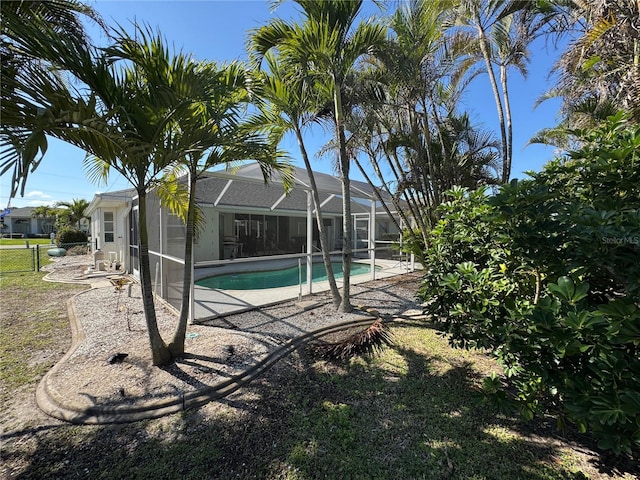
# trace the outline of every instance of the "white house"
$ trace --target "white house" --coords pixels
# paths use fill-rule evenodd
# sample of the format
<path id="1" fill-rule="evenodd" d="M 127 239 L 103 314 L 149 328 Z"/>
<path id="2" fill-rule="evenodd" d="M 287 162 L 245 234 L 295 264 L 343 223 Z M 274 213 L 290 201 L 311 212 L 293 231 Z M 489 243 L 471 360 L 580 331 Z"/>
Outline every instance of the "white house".
<path id="1" fill-rule="evenodd" d="M 86 214 L 91 220 L 91 236 L 92 252 L 99 250 L 105 254 L 105 259 L 109 260 L 109 254 L 112 258 L 126 266 L 123 270 L 129 270 L 129 248 L 132 224 L 137 229 L 137 225 L 128 218 L 132 209 L 133 199 L 136 194 L 135 188 L 113 192 L 96 194 L 86 210 Z"/>
<path id="2" fill-rule="evenodd" d="M 315 253 L 319 251 L 319 237 L 306 169 L 295 168 L 293 190 L 287 195 L 278 176 L 265 185 L 258 163 L 250 163 L 238 169 L 235 174 L 224 172 L 209 172 L 197 182 L 196 200 L 205 215 L 205 223 L 194 243 L 194 259 L 198 267 L 241 258 Z M 138 274 L 138 204 L 135 189 L 95 195 L 86 213 L 91 217 L 91 225 L 93 250 L 102 250 L 105 260 L 118 261 L 125 271 Z M 147 223 L 151 266 L 156 292 L 173 304 L 172 297 L 178 302 L 179 295 L 168 293 L 168 285 L 178 285 L 182 276 L 185 228 L 181 220 L 161 206 L 152 191 L 147 197 Z M 380 208 L 373 190 L 366 182 L 351 181 L 352 202 L 351 206 L 354 231 L 354 248 L 362 250 L 355 255 L 369 257 L 368 248 L 373 248 L 376 240 L 398 239 L 398 231 L 393 221 Z M 319 191 L 324 224 L 332 252 L 342 249 L 342 204 L 340 179 L 329 175 L 315 172 L 314 176 Z"/>
<path id="3" fill-rule="evenodd" d="M 22 237 L 27 238 L 38 234 L 47 235 L 53 231 L 55 218 L 50 219 L 38 218 L 31 215 L 35 207 L 19 207 L 5 210 L 2 215 L 1 224 L 3 235 L 9 237 Z"/>
<path id="4" fill-rule="evenodd" d="M 48 238 L 51 233 L 55 232 L 55 226 L 56 220 L 55 216 L 46 218 L 33 216 L 33 212 L 37 207 L 12 207 L 0 212 L 0 219 L 1 235 L 8 237 L 15 237 L 24 238 L 43 237 Z M 89 221 L 86 219 L 81 219 L 81 229 L 88 233 L 89 230 Z"/>

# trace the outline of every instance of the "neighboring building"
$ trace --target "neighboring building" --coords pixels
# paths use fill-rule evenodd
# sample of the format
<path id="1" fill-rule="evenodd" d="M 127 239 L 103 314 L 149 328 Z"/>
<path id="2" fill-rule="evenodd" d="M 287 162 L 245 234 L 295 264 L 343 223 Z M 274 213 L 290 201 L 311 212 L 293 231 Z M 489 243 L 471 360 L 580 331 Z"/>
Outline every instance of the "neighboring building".
<path id="1" fill-rule="evenodd" d="M 53 225 L 54 221 L 50 219 L 35 218 L 31 216 L 35 207 L 20 207 L 18 208 L 10 208 L 10 212 L 3 216 L 2 221 L 2 233 L 4 236 L 15 237 L 21 236 L 26 238 L 40 233 L 44 234 L 53 231 Z"/>
<path id="2" fill-rule="evenodd" d="M 49 237 L 51 233 L 55 233 L 55 229 L 56 217 L 45 218 L 33 216 L 33 212 L 38 207 L 19 207 L 15 208 L 11 207 L 8 213 L 3 213 L 2 217 L 1 230 L 2 235 L 7 236 L 30 238 L 37 237 Z M 89 220 L 83 219 L 81 222 L 81 230 L 89 233 Z"/>

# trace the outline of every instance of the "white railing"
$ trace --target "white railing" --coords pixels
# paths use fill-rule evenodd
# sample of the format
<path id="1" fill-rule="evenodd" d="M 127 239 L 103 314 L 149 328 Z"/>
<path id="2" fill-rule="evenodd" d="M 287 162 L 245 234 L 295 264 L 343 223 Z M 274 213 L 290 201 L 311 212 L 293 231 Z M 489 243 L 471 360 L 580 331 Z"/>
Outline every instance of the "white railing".
<path id="1" fill-rule="evenodd" d="M 213 274 L 239 273 L 245 271 L 257 272 L 271 270 L 288 266 L 297 266 L 299 270 L 298 281 L 299 295 L 301 299 L 303 292 L 303 286 L 306 279 L 302 274 L 302 265 L 310 265 L 322 259 L 321 252 L 277 255 L 194 262 L 194 269 L 192 275 L 192 294 L 194 287 L 195 281 Z M 163 267 L 163 262 L 169 262 L 183 269 L 184 259 L 150 250 L 150 255 L 159 261 L 151 262 L 154 291 L 163 298 L 172 304 L 171 297 L 176 300 L 182 288 L 180 282 L 175 280 L 182 275 L 173 270 L 175 281 L 170 280 L 171 273 Z M 390 260 L 398 259 L 397 264 L 390 268 L 401 267 L 408 272 L 415 270 L 412 258 L 406 254 L 383 254 L 387 251 L 392 252 L 391 245 L 395 242 L 375 242 L 379 245 L 375 248 L 361 248 L 352 250 L 352 258 L 359 260 L 369 260 L 370 266 L 371 281 L 376 279 L 376 258 Z M 332 261 L 337 262 L 342 260 L 342 250 L 330 251 Z M 306 281 L 305 294 L 313 294 L 313 282 Z M 354 258 L 361 254 L 361 258 Z M 170 289 L 172 294 L 168 294 Z"/>

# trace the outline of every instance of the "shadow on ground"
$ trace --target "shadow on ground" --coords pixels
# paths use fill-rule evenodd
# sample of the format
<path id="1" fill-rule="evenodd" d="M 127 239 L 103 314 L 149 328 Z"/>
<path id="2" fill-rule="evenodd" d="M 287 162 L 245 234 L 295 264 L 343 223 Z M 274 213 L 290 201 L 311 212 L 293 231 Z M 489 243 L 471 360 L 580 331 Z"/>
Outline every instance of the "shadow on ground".
<path id="1" fill-rule="evenodd" d="M 166 418 L 122 425 L 92 426 L 63 425 L 14 435 L 3 449 L 3 460 L 22 467 L 12 478 L 158 478 L 229 479 L 234 478 L 349 479 L 482 479 L 577 480 L 600 477 L 587 476 L 556 440 L 522 433 L 513 419 L 501 417 L 492 408 L 479 402 L 477 392 L 480 376 L 470 355 L 445 355 L 399 341 L 395 347 L 386 349 L 380 357 L 338 365 L 314 360 L 306 351 L 296 352 L 230 399 Z M 394 330 L 400 340 L 405 332 L 418 326 L 398 324 Z M 616 468 L 631 475 L 632 466 L 621 464 Z M 430 329 L 421 327 L 425 335 L 435 336 Z"/>

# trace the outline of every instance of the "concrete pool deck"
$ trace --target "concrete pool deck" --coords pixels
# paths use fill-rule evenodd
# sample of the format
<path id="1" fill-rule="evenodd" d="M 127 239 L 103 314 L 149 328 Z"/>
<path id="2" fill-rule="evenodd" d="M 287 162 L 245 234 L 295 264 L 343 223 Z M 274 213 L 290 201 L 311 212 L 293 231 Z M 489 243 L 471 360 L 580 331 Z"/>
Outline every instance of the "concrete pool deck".
<path id="1" fill-rule="evenodd" d="M 300 294 L 300 289 L 299 285 L 285 287 L 251 290 L 220 290 L 195 285 L 195 294 L 194 323 L 199 323 L 216 318 L 238 313 L 298 298 Z M 405 261 L 376 259 L 375 280 L 411 272 L 411 265 Z M 313 282 L 312 289 L 312 295 L 308 295 L 306 284 L 302 286 L 302 300 L 312 302 L 314 293 L 325 292 L 329 290 L 329 282 L 325 281 Z M 223 267 L 211 267 L 209 268 L 198 268 L 195 275 L 196 280 L 216 274 L 222 274 L 230 271 Z M 371 272 L 351 277 L 351 285 L 372 281 Z M 244 269 L 246 271 L 255 266 L 247 263 Z M 338 288 L 342 288 L 342 279 L 337 279 Z M 243 271 L 237 268 L 233 271 Z"/>

